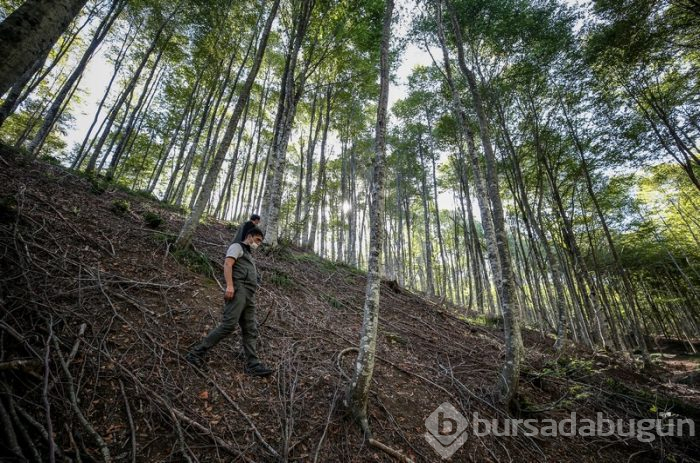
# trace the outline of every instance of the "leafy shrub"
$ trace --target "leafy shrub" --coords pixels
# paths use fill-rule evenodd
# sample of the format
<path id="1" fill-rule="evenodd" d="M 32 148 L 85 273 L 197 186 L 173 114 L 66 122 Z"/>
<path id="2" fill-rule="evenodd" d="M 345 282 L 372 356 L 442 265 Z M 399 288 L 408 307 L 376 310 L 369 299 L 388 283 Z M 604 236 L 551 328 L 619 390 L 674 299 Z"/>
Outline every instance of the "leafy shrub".
<path id="1" fill-rule="evenodd" d="M 147 190 L 130 190 L 130 194 L 134 196 L 154 201 L 159 201 L 157 197 L 152 193 Z"/>
<path id="2" fill-rule="evenodd" d="M 111 211 L 118 215 L 122 215 L 130 211 L 130 204 L 127 200 L 119 199 L 121 200 L 117 200 L 113 201 L 111 208 Z"/>
<path id="3" fill-rule="evenodd" d="M 269 278 L 270 282 L 275 285 L 282 288 L 290 288 L 294 286 L 293 280 L 285 273 L 281 271 L 277 270 L 273 270 L 272 274 Z"/>
<path id="4" fill-rule="evenodd" d="M 61 166 L 61 161 L 47 154 L 40 156 L 40 160 L 48 164 L 54 165 L 57 166 Z"/>
<path id="5" fill-rule="evenodd" d="M 214 270 L 208 257 L 204 254 L 192 248 L 186 248 L 182 249 L 176 249 L 173 255 L 180 263 L 195 273 L 199 273 L 211 278 L 214 278 Z"/>
<path id="6" fill-rule="evenodd" d="M 154 229 L 158 228 L 164 223 L 164 219 L 159 215 L 150 211 L 146 211 L 143 215 L 144 221 L 147 227 Z"/>

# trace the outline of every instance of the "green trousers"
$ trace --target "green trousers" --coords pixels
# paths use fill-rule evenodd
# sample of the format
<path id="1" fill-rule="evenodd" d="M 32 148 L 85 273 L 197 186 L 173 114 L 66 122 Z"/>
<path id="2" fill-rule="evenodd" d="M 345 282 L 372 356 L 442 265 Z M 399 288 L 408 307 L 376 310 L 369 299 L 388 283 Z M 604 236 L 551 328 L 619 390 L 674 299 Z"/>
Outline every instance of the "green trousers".
<path id="1" fill-rule="evenodd" d="M 203 339 L 198 345 L 193 348 L 192 353 L 199 356 L 204 356 L 210 349 L 235 330 L 237 324 L 241 326 L 242 338 L 242 344 L 246 362 L 251 367 L 260 363 L 256 349 L 257 345 L 258 331 L 255 318 L 255 292 L 241 285 L 235 288 L 233 299 L 225 302 L 222 322 Z"/>

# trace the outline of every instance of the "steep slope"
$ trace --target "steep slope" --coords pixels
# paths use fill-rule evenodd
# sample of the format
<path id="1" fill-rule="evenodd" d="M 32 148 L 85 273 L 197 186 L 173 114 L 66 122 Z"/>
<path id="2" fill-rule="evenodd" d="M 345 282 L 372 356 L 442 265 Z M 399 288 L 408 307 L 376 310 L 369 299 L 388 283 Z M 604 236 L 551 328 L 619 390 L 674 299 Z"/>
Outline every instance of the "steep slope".
<path id="1" fill-rule="evenodd" d="M 212 351 L 207 373 L 198 373 L 182 359 L 186 350 L 218 322 L 222 304 L 221 261 L 234 231 L 221 222 L 200 225 L 195 241 L 196 253 L 174 254 L 169 246 L 184 217 L 151 199 L 130 194 L 51 165 L 25 162 L 4 147 L 0 152 L 0 382 L 4 417 L 1 453 L 10 461 L 13 452 L 45 462 L 48 450 L 46 410 L 48 404 L 55 443 L 63 456 L 76 460 L 151 461 L 393 461 L 391 456 L 368 446 L 341 406 L 346 376 L 351 370 L 361 321 L 364 281 L 362 273 L 290 247 L 256 255 L 264 280 L 257 297 L 261 358 L 278 372 L 266 380 L 244 375 L 236 335 Z M 572 346 L 561 357 L 552 354 L 552 340 L 525 331 L 526 356 L 520 396 L 521 410 L 504 411 L 495 406 L 493 388 L 504 353 L 500 330 L 471 323 L 459 309 L 420 297 L 387 283 L 382 286 L 381 332 L 370 412 L 375 438 L 418 461 L 440 461 L 440 457 L 426 441 L 424 420 L 442 403 L 449 402 L 467 416 L 502 420 L 506 418 L 563 419 L 573 410 L 581 417 L 648 418 L 667 412 L 700 419 L 698 390 L 666 381 L 666 369 L 640 374 L 612 354 L 589 354 Z M 646 443 L 632 437 L 475 436 L 468 431 L 465 445 L 451 458 L 455 461 L 692 461 L 700 458 L 697 439 L 661 437 Z M 159 215 L 165 222 L 154 230 L 145 225 L 148 214 L 152 226 Z"/>

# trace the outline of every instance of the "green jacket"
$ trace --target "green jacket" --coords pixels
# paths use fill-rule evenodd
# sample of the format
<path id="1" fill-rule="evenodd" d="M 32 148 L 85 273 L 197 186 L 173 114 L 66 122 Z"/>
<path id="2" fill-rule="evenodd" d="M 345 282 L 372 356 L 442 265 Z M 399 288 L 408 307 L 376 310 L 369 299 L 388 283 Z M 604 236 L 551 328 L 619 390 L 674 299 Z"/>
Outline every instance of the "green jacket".
<path id="1" fill-rule="evenodd" d="M 234 286 L 238 287 L 240 285 L 252 291 L 256 290 L 258 281 L 255 263 L 251 253 L 250 247 L 244 243 L 240 243 L 244 253 L 236 261 L 232 270 L 232 274 L 234 282 Z"/>

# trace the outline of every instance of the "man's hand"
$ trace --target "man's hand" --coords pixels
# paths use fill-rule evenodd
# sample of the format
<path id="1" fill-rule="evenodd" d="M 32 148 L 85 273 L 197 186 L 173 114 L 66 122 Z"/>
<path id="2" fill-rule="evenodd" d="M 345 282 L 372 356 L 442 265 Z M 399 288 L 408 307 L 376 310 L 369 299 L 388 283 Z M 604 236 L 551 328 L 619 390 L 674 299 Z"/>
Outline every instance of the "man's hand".
<path id="1" fill-rule="evenodd" d="M 232 300 L 234 296 L 234 288 L 232 287 L 227 287 L 225 291 L 225 294 L 224 299 L 227 301 Z"/>

